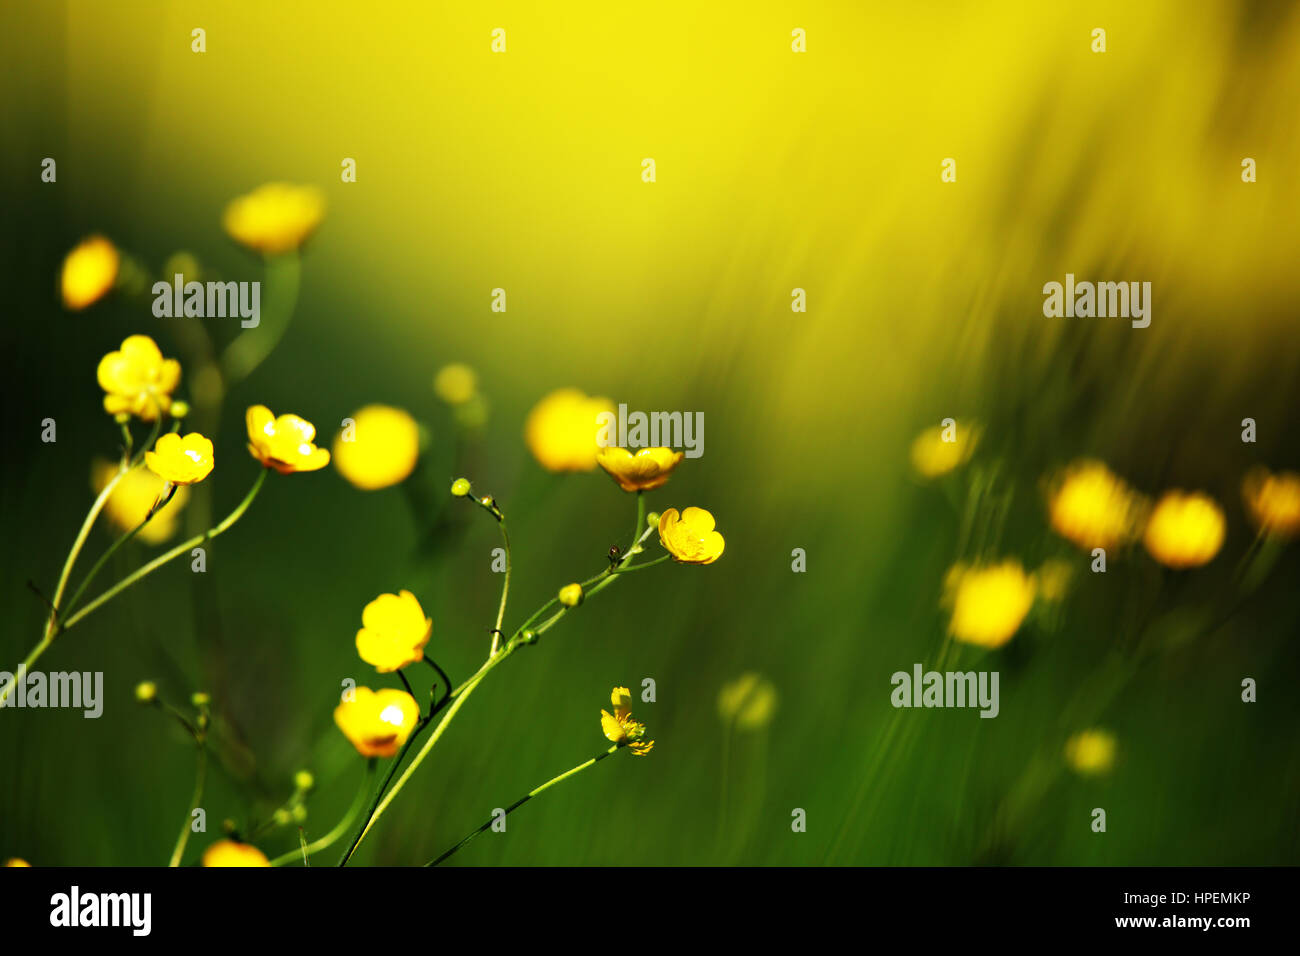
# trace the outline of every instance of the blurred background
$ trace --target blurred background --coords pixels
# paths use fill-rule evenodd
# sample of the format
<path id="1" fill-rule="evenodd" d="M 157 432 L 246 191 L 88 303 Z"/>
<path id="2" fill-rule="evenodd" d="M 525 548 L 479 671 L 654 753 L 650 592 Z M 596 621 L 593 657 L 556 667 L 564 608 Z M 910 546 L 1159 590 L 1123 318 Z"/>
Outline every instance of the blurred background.
<path id="1" fill-rule="evenodd" d="M 208 278 L 265 280 L 266 265 L 222 231 L 225 204 L 269 181 L 316 185 L 328 208 L 302 253 L 298 307 L 276 351 L 224 397 L 208 506 L 219 517 L 243 497 L 258 468 L 244 450 L 243 409 L 258 402 L 311 419 L 328 445 L 344 418 L 373 401 L 406 408 L 428 431 L 420 466 L 403 487 L 361 492 L 330 469 L 272 479 L 243 521 L 210 546 L 206 574 L 173 563 L 55 642 L 39 669 L 104 672 L 105 711 L 0 710 L 0 853 L 44 865 L 165 864 L 193 789 L 194 747 L 175 724 L 133 700 L 142 679 L 181 706 L 195 690 L 211 693 L 223 740 L 186 863 L 220 834 L 220 820 L 259 821 L 288 797 L 298 768 L 314 772 L 307 839 L 329 830 L 353 800 L 364 764 L 332 722 L 340 681 L 399 687 L 356 659 L 361 608 L 379 593 L 411 589 L 435 622 L 428 650 L 458 682 L 482 663 L 499 594 L 493 522 L 446 494 L 462 473 L 506 509 L 515 549 L 509 628 L 627 539 L 635 504 L 601 472 L 553 476 L 528 453 L 523 422 L 539 398 L 566 385 L 640 409 L 703 411 L 706 449 L 648 497 L 651 509 L 708 507 L 728 545 L 710 567 L 664 565 L 611 586 L 491 675 L 358 853 L 356 863 L 421 864 L 537 784 L 604 748 L 597 715 L 613 686 L 655 679 L 658 701 L 633 708 L 658 743 L 647 758 L 609 760 L 536 800 L 456 856 L 457 864 L 1258 864 L 1298 862 L 1300 560 L 1292 546 L 1245 605 L 1214 629 L 1253 537 L 1239 486 L 1251 466 L 1300 467 L 1296 158 L 1300 147 L 1300 10 L 1279 2 L 1024 3 L 533 5 L 139 2 L 6 5 L 2 26 L 3 400 L 9 413 L 0 492 L 0 668 L 12 670 L 39 638 L 48 595 L 92 498 L 91 463 L 120 449 L 94 373 L 100 356 L 141 332 L 190 370 L 196 321 L 222 346 L 240 331 L 234 319 L 155 319 L 147 287 L 179 251 Z M 1101 458 L 1143 493 L 1201 488 L 1223 505 L 1228 529 L 1221 553 L 1157 604 L 1159 570 L 1139 546 L 1112 557 L 1106 575 L 1048 526 L 1043 477 L 1081 456 Z M 935 659 L 948 624 L 941 598 L 948 566 L 988 555 L 1067 560 L 1078 573 L 1053 615 L 1035 615 L 999 650 L 960 649 L 959 666 L 1001 672 L 1001 714 L 891 708 L 889 675 Z M 1152 282 L 1152 322 L 1044 318 L 1042 285 L 1065 277 Z M 147 279 L 73 313 L 59 301 L 63 257 L 90 234 L 105 235 Z M 936 481 L 920 480 L 908 459 L 914 437 L 947 416 L 984 425 L 973 461 Z M 1106 695 L 1123 635 L 1155 613 L 1181 636 Z M 452 361 L 474 368 L 488 418 L 468 435 L 431 384 Z M 776 706 L 752 727 L 719 714 L 723 685 L 749 672 L 771 683 Z M 1065 765 L 1065 740 L 1092 725 L 1115 736 L 1110 771 L 1083 777 Z M 962 541 L 963 502 L 972 474 L 997 476 L 977 555 Z M 103 585 L 145 562 L 159 547 L 133 543 L 106 569 Z M 272 856 L 298 845 L 292 826 L 257 841 Z M 104 521 L 91 534 L 80 572 L 114 539 Z M 1242 678 L 1258 680 L 1259 702 L 1241 703 Z M 1108 810 L 1107 834 L 1090 832 L 1093 807 Z M 57 159 L 57 183 L 41 182 L 42 158 Z M 1244 417 L 1258 421 L 1257 443 L 1240 441 Z M 1242 158 L 1257 161 L 1258 182 L 1242 183 Z M 356 183 L 339 181 L 343 158 L 356 159 Z M 39 440 L 44 418 L 57 421 L 57 443 Z M 791 312 L 792 289 L 806 289 L 807 312 Z M 206 53 L 191 52 L 192 28 L 206 30 Z M 793 29 L 806 30 L 807 53 L 791 52 Z"/>

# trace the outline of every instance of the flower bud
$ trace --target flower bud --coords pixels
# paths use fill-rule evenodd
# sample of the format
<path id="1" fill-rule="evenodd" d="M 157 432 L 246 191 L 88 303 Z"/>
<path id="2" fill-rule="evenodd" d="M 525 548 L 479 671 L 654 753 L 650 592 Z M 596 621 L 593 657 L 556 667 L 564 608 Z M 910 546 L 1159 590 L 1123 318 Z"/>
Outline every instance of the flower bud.
<path id="1" fill-rule="evenodd" d="M 567 607 L 574 607 L 581 603 L 584 597 L 583 589 L 579 583 L 572 583 L 561 588 L 558 595 L 560 603 Z"/>
<path id="2" fill-rule="evenodd" d="M 303 791 L 311 790 L 314 786 L 314 777 L 309 771 L 301 770 L 295 774 L 294 780 L 295 786 L 298 790 Z"/>
<path id="3" fill-rule="evenodd" d="M 470 482 L 464 478 L 458 478 L 453 483 L 451 487 L 451 493 L 455 496 L 462 497 L 466 496 L 470 493 L 471 487 Z"/>
<path id="4" fill-rule="evenodd" d="M 190 409 L 188 403 L 183 401 L 174 401 L 171 405 L 169 412 L 172 418 L 177 419 L 183 418 L 189 414 Z"/>
<path id="5" fill-rule="evenodd" d="M 151 703 L 156 697 L 157 691 L 156 684 L 150 681 L 146 681 L 138 684 L 135 689 L 135 695 L 137 700 L 143 703 Z"/>
<path id="6" fill-rule="evenodd" d="M 657 512 L 650 512 L 646 517 L 646 523 L 648 527 L 658 527 L 661 515 Z"/>

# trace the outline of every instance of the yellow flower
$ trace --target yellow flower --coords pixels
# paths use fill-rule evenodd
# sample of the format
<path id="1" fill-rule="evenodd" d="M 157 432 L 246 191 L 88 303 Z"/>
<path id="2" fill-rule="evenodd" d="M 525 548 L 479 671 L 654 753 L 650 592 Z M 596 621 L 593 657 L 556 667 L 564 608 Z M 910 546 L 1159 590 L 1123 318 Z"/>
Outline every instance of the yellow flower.
<path id="1" fill-rule="evenodd" d="M 631 699 L 629 688 L 623 687 L 615 687 L 611 695 L 611 700 L 614 710 L 613 715 L 602 709 L 601 714 L 602 731 L 609 740 L 617 744 L 625 746 L 635 755 L 644 755 L 653 749 L 654 740 L 644 741 L 645 725 L 631 719 L 630 705 Z"/>
<path id="2" fill-rule="evenodd" d="M 580 584 L 576 583 L 572 583 L 561 588 L 558 593 L 558 599 L 560 603 L 566 607 L 575 607 L 583 601 L 584 593 Z"/>
<path id="3" fill-rule="evenodd" d="M 265 854 L 253 845 L 227 839 L 219 841 L 208 847 L 203 854 L 201 862 L 202 867 L 269 867 L 270 863 Z"/>
<path id="4" fill-rule="evenodd" d="M 402 409 L 374 403 L 362 408 L 351 416 L 354 422 L 349 431 L 341 430 L 333 441 L 333 459 L 336 468 L 347 481 L 362 490 L 377 490 L 398 484 L 409 476 L 417 464 L 420 448 L 420 430 L 414 418 Z"/>
<path id="5" fill-rule="evenodd" d="M 130 531 L 138 526 L 162 497 L 166 489 L 166 482 L 146 468 L 134 468 L 127 471 L 118 482 L 104 507 L 104 513 L 110 522 L 122 531 Z M 171 538 L 176 533 L 179 514 L 189 496 L 189 489 L 183 486 L 178 488 L 171 499 L 135 537 L 146 544 L 158 544 Z M 97 459 L 92 463 L 91 478 L 92 486 L 97 493 L 102 491 L 118 473 L 118 465 L 103 459 Z"/>
<path id="6" fill-rule="evenodd" d="M 100 299 L 112 289 L 117 278 L 120 266 L 120 255 L 112 243 L 102 236 L 93 236 L 79 243 L 64 259 L 61 276 L 61 293 L 65 307 L 75 311 L 84 309 Z"/>
<path id="7" fill-rule="evenodd" d="M 1048 493 L 1048 505 L 1051 526 L 1056 532 L 1084 550 L 1099 548 L 1110 549 L 1132 540 L 1138 534 L 1146 507 L 1145 499 L 1134 492 L 1100 461 L 1082 460 L 1072 464 L 1054 479 Z"/>
<path id="8" fill-rule="evenodd" d="M 462 405 L 474 398 L 477 393 L 477 375 L 471 367 L 457 362 L 443 367 L 437 374 L 434 381 L 434 390 L 438 397 L 450 405 Z"/>
<path id="9" fill-rule="evenodd" d="M 334 711 L 334 719 L 339 728 L 363 757 L 389 757 L 394 756 L 408 738 L 419 718 L 419 708 L 412 696 L 405 691 L 385 688 L 376 692 L 364 687 L 357 687 L 352 699 L 341 703 Z"/>
<path id="10" fill-rule="evenodd" d="M 551 472 L 592 471 L 596 467 L 597 435 L 600 428 L 597 419 L 602 412 L 614 413 L 614 408 L 609 399 L 589 396 L 575 388 L 562 388 L 547 395 L 531 410 L 525 425 L 525 438 L 530 451 L 542 466 Z"/>
<path id="11" fill-rule="evenodd" d="M 664 447 L 643 448 L 633 453 L 625 448 L 612 446 L 603 448 L 597 453 L 597 462 L 619 485 L 623 490 L 628 492 L 650 490 L 664 485 L 670 474 L 683 459 L 685 453 Z"/>
<path id="12" fill-rule="evenodd" d="M 11 868 L 31 868 L 31 864 L 25 860 L 15 857 L 7 859 L 4 863 L 2 867 Z"/>
<path id="13" fill-rule="evenodd" d="M 103 403 L 105 410 L 112 415 L 131 414 L 145 421 L 154 421 L 171 407 L 171 395 L 179 383 L 181 372 L 180 364 L 174 359 L 164 359 L 159 348 L 149 336 L 133 335 L 123 340 L 120 351 L 108 352 L 101 360 L 97 369 L 98 384 L 106 393 Z"/>
<path id="14" fill-rule="evenodd" d="M 767 725 L 771 720 L 776 708 L 777 696 L 774 686 L 755 672 L 748 672 L 736 679 L 723 685 L 718 698 L 718 711 L 724 722 L 733 723 L 740 730 L 752 730 Z"/>
<path id="15" fill-rule="evenodd" d="M 660 542 L 678 563 L 708 564 L 717 560 L 724 552 L 725 542 L 722 535 L 715 530 L 715 520 L 711 513 L 704 509 L 696 507 L 687 507 L 680 515 L 675 508 L 666 509 L 661 515 L 658 525 Z"/>
<path id="16" fill-rule="evenodd" d="M 234 200 L 227 205 L 223 215 L 223 227 L 232 238 L 249 248 L 264 255 L 272 256 L 295 250 L 311 235 L 323 218 L 325 203 L 323 194 L 314 187 L 301 187 L 283 183 L 270 183 Z"/>
<path id="17" fill-rule="evenodd" d="M 1261 532 L 1281 538 L 1291 538 L 1300 534 L 1300 474 L 1293 472 L 1285 472 L 1274 474 L 1263 468 L 1255 468 L 1243 479 L 1243 494 L 1248 511 Z"/>
<path id="18" fill-rule="evenodd" d="M 283 414 L 276 418 L 267 406 L 255 405 L 247 409 L 246 421 L 250 453 L 265 466 L 275 468 L 281 475 L 301 471 L 314 471 L 326 466 L 330 460 L 330 451 L 314 446 L 315 426 L 295 414 Z"/>
<path id="19" fill-rule="evenodd" d="M 191 485 L 203 480 L 213 471 L 214 463 L 212 441 L 196 432 L 182 437 L 174 433 L 165 434 L 159 438 L 153 450 L 146 452 L 145 462 L 149 470 L 164 480 L 179 485 Z"/>
<path id="20" fill-rule="evenodd" d="M 382 594 L 363 608 L 363 626 L 356 634 L 356 647 L 361 658 L 382 673 L 396 671 L 423 658 L 423 650 L 431 636 L 432 620 L 426 617 L 416 597 L 409 591 L 403 590 L 398 594 Z"/>
<path id="21" fill-rule="evenodd" d="M 962 642 L 989 648 L 1001 647 L 1015 635 L 1032 605 L 1036 589 L 1034 579 L 1027 575 L 1019 562 L 1008 559 L 998 564 L 970 567 L 960 564 L 953 567 L 947 575 L 945 600 L 952 608 L 949 630 L 953 637 Z"/>
<path id="22" fill-rule="evenodd" d="M 935 426 L 924 431 L 912 442 L 910 453 L 912 464 L 917 472 L 927 478 L 934 478 L 950 472 L 970 459 L 979 441 L 981 430 L 977 425 L 956 423 L 948 428 L 952 429 L 952 441 L 944 441 L 945 426 Z"/>
<path id="23" fill-rule="evenodd" d="M 1153 558 L 1170 568 L 1183 569 L 1202 566 L 1212 560 L 1222 546 L 1226 531 L 1226 523 L 1223 511 L 1213 499 L 1202 493 L 1184 493 L 1178 489 L 1164 494 L 1155 505 L 1148 521 L 1144 537 L 1144 545 Z"/>
<path id="24" fill-rule="evenodd" d="M 1099 775 L 1108 772 L 1113 766 L 1117 747 L 1115 737 L 1104 729 L 1089 729 L 1074 735 L 1066 742 L 1065 755 L 1067 762 L 1074 771 L 1083 775 Z"/>
<path id="25" fill-rule="evenodd" d="M 1045 601 L 1056 602 L 1063 599 L 1068 589 L 1074 570 L 1070 563 L 1061 559 L 1049 559 L 1042 564 L 1033 575 L 1037 586 L 1037 592 Z"/>

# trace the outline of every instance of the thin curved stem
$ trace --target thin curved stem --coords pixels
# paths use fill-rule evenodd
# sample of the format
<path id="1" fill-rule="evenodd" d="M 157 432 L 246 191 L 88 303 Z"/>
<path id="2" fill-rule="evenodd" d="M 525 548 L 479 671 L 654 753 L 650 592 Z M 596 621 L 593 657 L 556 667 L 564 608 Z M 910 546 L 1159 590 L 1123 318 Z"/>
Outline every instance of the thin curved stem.
<path id="1" fill-rule="evenodd" d="M 183 856 L 192 829 L 193 819 L 193 812 L 198 806 L 201 800 L 205 784 L 208 755 L 204 739 L 200 737 L 198 743 L 199 752 L 195 786 L 183 826 L 168 863 L 169 867 L 178 867 Z"/>
<path id="2" fill-rule="evenodd" d="M 586 761 L 555 777 L 521 797 L 503 811 L 502 818 L 545 791 L 617 752 L 620 748 L 621 744 L 615 744 L 608 749 L 599 753 Z M 425 865 L 427 867 L 437 866 L 466 845 L 477 836 L 490 828 L 498 817 L 494 814 L 487 821 L 445 852 Z"/>
<path id="3" fill-rule="evenodd" d="M 306 865 L 306 858 L 328 848 L 338 841 L 348 830 L 362 808 L 377 763 L 373 758 L 366 761 L 366 770 L 355 798 L 345 815 L 328 833 L 314 841 L 300 846 L 300 850 L 288 852 L 271 860 L 269 865 L 276 868 L 301 857 Z M 300 837 L 300 843 L 304 842 L 306 837 Z"/>
<path id="4" fill-rule="evenodd" d="M 172 484 L 165 498 L 154 506 L 138 525 L 118 537 L 93 566 L 66 604 L 66 610 L 71 611 L 94 578 L 116 551 L 131 540 L 164 508 L 168 505 L 175 494 L 178 486 Z"/>
<path id="5" fill-rule="evenodd" d="M 265 316 L 259 316 L 259 326 L 244 329 L 226 348 L 219 359 L 222 377 L 228 387 L 248 377 L 274 350 L 287 330 L 297 303 L 301 276 L 300 259 L 296 250 L 265 260 L 265 281 L 270 294 Z"/>

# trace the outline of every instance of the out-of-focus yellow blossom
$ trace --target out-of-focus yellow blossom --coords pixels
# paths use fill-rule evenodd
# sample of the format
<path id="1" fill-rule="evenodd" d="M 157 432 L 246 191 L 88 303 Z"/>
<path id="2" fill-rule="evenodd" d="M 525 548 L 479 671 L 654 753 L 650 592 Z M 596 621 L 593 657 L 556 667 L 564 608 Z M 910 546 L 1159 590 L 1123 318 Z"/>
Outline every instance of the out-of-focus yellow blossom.
<path id="1" fill-rule="evenodd" d="M 1202 566 L 1214 558 L 1222 546 L 1226 531 L 1225 515 L 1219 505 L 1204 493 L 1184 493 L 1178 489 L 1165 493 L 1157 502 L 1149 518 L 1144 536 L 1144 545 L 1153 558 L 1170 568 L 1185 569 Z"/>
<path id="2" fill-rule="evenodd" d="M 1073 576 L 1074 568 L 1069 562 L 1061 559 L 1050 559 L 1042 563 L 1034 574 L 1038 595 L 1048 602 L 1057 602 L 1063 599 L 1068 590 L 1070 581 Z"/>
<path id="3" fill-rule="evenodd" d="M 611 446 L 600 449 L 597 455 L 597 462 L 619 485 L 625 491 L 632 492 L 654 489 L 666 483 L 670 474 L 683 459 L 685 453 L 664 447 L 641 448 L 634 453 L 623 447 Z"/>
<path id="4" fill-rule="evenodd" d="M 654 746 L 654 740 L 643 740 L 646 730 L 645 725 L 632 719 L 630 709 L 631 698 L 629 689 L 625 687 L 617 687 L 612 690 L 611 699 L 614 710 L 613 715 L 602 709 L 601 714 L 602 731 L 609 740 L 617 744 L 624 745 L 635 755 L 646 755 Z"/>
<path id="5" fill-rule="evenodd" d="M 135 695 L 137 700 L 142 703 L 150 703 L 157 697 L 157 688 L 155 683 L 151 681 L 145 681 L 138 684 L 135 689 Z"/>
<path id="6" fill-rule="evenodd" d="M 146 452 L 145 462 L 149 470 L 166 481 L 179 485 L 190 485 L 202 481 L 210 474 L 214 466 L 214 451 L 212 441 L 195 431 L 182 437 L 174 433 L 165 434 L 158 439 L 153 450 Z"/>
<path id="7" fill-rule="evenodd" d="M 7 859 L 4 863 L 3 866 L 7 868 L 31 868 L 31 864 L 25 860 L 20 858 L 15 857 Z"/>
<path id="8" fill-rule="evenodd" d="M 324 467 L 330 462 L 330 452 L 313 444 L 316 432 L 313 424 L 294 414 L 283 414 L 276 418 L 267 406 L 257 405 L 247 409 L 246 421 L 250 453 L 265 466 L 273 468 L 282 474 L 304 471 L 313 471 Z"/>
<path id="9" fill-rule="evenodd" d="M 1082 460 L 1070 465 L 1052 481 L 1048 494 L 1048 506 L 1051 526 L 1056 532 L 1082 549 L 1090 551 L 1095 548 L 1111 549 L 1131 541 L 1139 533 L 1147 502 L 1100 461 Z"/>
<path id="10" fill-rule="evenodd" d="M 230 840 L 221 840 L 208 847 L 203 853 L 201 865 L 208 868 L 219 867 L 269 867 L 270 863 L 265 854 L 253 845 Z"/>
<path id="11" fill-rule="evenodd" d="M 395 755 L 412 732 L 419 718 L 419 708 L 412 696 L 405 691 L 386 688 L 376 692 L 364 687 L 357 687 L 351 700 L 343 701 L 334 711 L 334 719 L 339 728 L 363 757 L 390 757 Z"/>
<path id="12" fill-rule="evenodd" d="M 1270 473 L 1266 468 L 1255 468 L 1245 476 L 1242 488 L 1246 506 L 1253 520 L 1262 533 L 1281 538 L 1290 538 L 1300 535 L 1300 474 L 1293 472 Z"/>
<path id="13" fill-rule="evenodd" d="M 165 359 L 153 339 L 144 335 L 131 335 L 123 341 L 120 350 L 107 353 L 101 360 L 97 369 L 98 384 L 106 393 L 103 403 L 105 409 L 110 415 L 131 414 L 145 421 L 154 421 L 171 407 L 171 395 L 179 383 L 181 372 L 180 363 L 174 359 Z"/>
<path id="14" fill-rule="evenodd" d="M 950 633 L 958 641 L 988 648 L 1000 647 L 1014 636 L 1032 606 L 1036 591 L 1034 579 L 1025 572 L 1021 564 L 1014 560 L 1006 560 L 998 564 L 977 566 L 955 565 L 948 573 L 945 583 L 945 602 L 951 606 Z"/>
<path id="15" fill-rule="evenodd" d="M 323 194 L 314 187 L 271 182 L 227 204 L 223 217 L 223 227 L 232 238 L 249 248 L 266 256 L 273 256 L 297 249 L 317 228 L 324 216 L 325 202 Z"/>
<path id="16" fill-rule="evenodd" d="M 1089 729 L 1076 734 L 1069 738 L 1065 746 L 1065 755 L 1067 763 L 1076 772 L 1083 775 L 1098 775 L 1106 773 L 1113 767 L 1117 746 L 1115 737 L 1107 731 L 1099 729 Z"/>
<path id="17" fill-rule="evenodd" d="M 775 687 L 757 673 L 747 672 L 735 680 L 723 685 L 718 698 L 718 711 L 723 720 L 742 730 L 753 730 L 769 724 L 776 709 L 777 697 Z"/>
<path id="18" fill-rule="evenodd" d="M 112 289 L 117 278 L 121 262 L 120 255 L 112 243 L 102 236 L 92 236 L 79 244 L 69 252 L 63 263 L 61 277 L 61 293 L 64 306 L 73 311 L 84 309 L 100 299 Z"/>
<path id="19" fill-rule="evenodd" d="M 127 471 L 118 482 L 105 505 L 104 513 L 110 522 L 122 531 L 129 531 L 139 526 L 165 492 L 166 482 L 147 468 L 134 468 Z M 188 499 L 189 489 L 183 486 L 178 488 L 170 500 L 137 535 L 136 539 L 148 544 L 158 544 L 172 537 L 176 533 L 179 513 Z M 92 463 L 91 480 L 95 492 L 102 492 L 118 473 L 118 465 L 103 459 L 97 459 Z"/>
<path id="20" fill-rule="evenodd" d="M 970 459 L 979 441 L 981 429 L 974 424 L 956 423 L 951 427 L 953 441 L 943 441 L 946 427 L 941 425 L 926 429 L 914 439 L 910 451 L 912 465 L 919 474 L 927 478 L 934 478 L 950 472 Z"/>
<path id="21" fill-rule="evenodd" d="M 530 412 L 525 425 L 525 439 L 530 450 L 541 466 L 553 472 L 594 471 L 598 447 L 597 436 L 600 426 L 597 420 L 601 412 L 615 413 L 611 401 L 601 397 L 590 397 L 576 388 L 563 388 L 550 393 L 538 402 Z"/>
<path id="22" fill-rule="evenodd" d="M 696 507 L 687 507 L 680 515 L 675 508 L 666 509 L 660 517 L 658 525 L 660 543 L 678 563 L 708 564 L 717 560 L 723 554 L 725 543 L 722 535 L 715 530 L 715 520 L 711 513 L 704 509 Z"/>
<path id="23" fill-rule="evenodd" d="M 362 490 L 378 490 L 400 483 L 409 476 L 417 464 L 420 448 L 420 429 L 414 418 L 403 409 L 380 404 L 366 405 L 351 416 L 354 422 L 349 431 L 340 430 L 333 441 L 333 459 L 336 468 L 347 481 Z"/>
<path id="24" fill-rule="evenodd" d="M 382 594 L 366 605 L 363 611 L 363 626 L 356 634 L 356 647 L 361 658 L 382 673 L 395 671 L 423 659 L 423 650 L 431 636 L 432 620 L 426 617 L 418 600 L 410 591 L 403 590 L 398 594 Z"/>
<path id="25" fill-rule="evenodd" d="M 439 370 L 434 379 L 434 391 L 439 398 L 450 405 L 460 405 L 470 401 L 477 393 L 477 375 L 473 369 L 466 364 L 454 363 L 445 366 Z"/>

